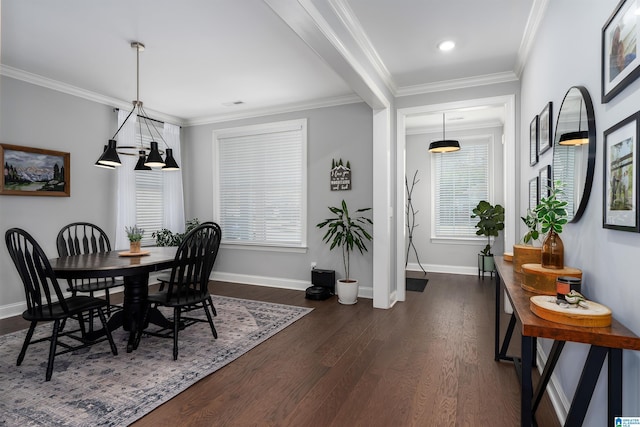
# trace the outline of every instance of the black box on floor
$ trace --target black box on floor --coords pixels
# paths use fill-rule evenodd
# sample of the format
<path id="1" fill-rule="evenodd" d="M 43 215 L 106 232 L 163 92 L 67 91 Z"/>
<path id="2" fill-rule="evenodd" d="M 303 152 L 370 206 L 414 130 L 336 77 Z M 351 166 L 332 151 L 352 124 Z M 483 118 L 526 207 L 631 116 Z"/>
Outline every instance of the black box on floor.
<path id="1" fill-rule="evenodd" d="M 307 288 L 305 298 L 315 300 L 323 300 L 327 299 L 333 295 L 335 290 L 335 271 L 331 270 L 327 270 L 313 269 L 311 273 L 311 281 L 313 286 Z"/>
<path id="2" fill-rule="evenodd" d="M 311 272 L 311 281 L 312 285 L 316 286 L 320 286 L 329 290 L 333 295 L 335 292 L 335 281 L 336 283 L 335 275 L 335 271 L 331 270 L 313 269 Z"/>

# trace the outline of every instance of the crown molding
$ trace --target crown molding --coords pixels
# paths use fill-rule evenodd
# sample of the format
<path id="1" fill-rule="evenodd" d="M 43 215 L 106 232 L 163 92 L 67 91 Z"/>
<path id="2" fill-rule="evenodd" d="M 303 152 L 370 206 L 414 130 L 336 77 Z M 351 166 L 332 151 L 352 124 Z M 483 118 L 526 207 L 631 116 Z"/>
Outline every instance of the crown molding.
<path id="1" fill-rule="evenodd" d="M 531 11 L 529 15 L 521 43 L 519 49 L 515 67 L 515 74 L 520 77 L 525 66 L 534 41 L 546 11 L 549 1 L 550 0 L 534 0 Z"/>
<path id="2" fill-rule="evenodd" d="M 516 74 L 512 71 L 476 76 L 467 78 L 455 79 L 431 83 L 421 85 L 407 86 L 399 88 L 396 96 L 400 97 L 452 90 L 480 86 L 510 82 L 519 80 Z"/>
<path id="3" fill-rule="evenodd" d="M 90 91 L 68 84 L 6 65 L 0 65 L 0 75 L 4 76 L 42 87 L 98 103 L 121 109 L 130 110 L 132 107 L 132 101 L 125 101 Z M 151 117 L 166 122 L 181 126 L 184 125 L 184 119 L 166 114 L 150 109 L 145 109 Z"/>
<path id="4" fill-rule="evenodd" d="M 351 8 L 345 0 L 330 0 L 330 4 L 334 11 L 355 41 L 379 76 L 392 94 L 396 97 L 397 87 L 391 74 L 378 54 L 356 16 Z"/>
<path id="5" fill-rule="evenodd" d="M 232 113 L 215 115 L 186 120 L 183 126 L 193 126 L 218 123 L 278 114 L 321 108 L 337 106 L 364 102 L 361 98 L 356 95 L 348 95 L 344 96 L 334 97 L 305 102 L 295 103 L 273 107 L 255 109 Z"/>

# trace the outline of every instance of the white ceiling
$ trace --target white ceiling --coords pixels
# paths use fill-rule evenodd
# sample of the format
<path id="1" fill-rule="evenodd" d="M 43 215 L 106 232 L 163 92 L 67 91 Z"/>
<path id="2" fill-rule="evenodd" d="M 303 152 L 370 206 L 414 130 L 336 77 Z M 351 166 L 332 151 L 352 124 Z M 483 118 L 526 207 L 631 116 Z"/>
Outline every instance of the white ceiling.
<path id="1" fill-rule="evenodd" d="M 119 106 L 136 98 L 136 53 L 129 43 L 140 40 L 147 47 L 140 55 L 140 97 L 146 108 L 165 120 L 171 118 L 182 124 L 198 123 L 313 106 L 347 103 L 359 99 L 334 56 L 317 54 L 290 26 L 291 22 L 273 2 L 295 2 L 291 0 L 114 0 L 105 1 L 69 0 L 1 0 L 1 73 L 5 75 Z M 488 75 L 517 77 L 531 27 L 530 22 L 542 0 L 297 0 L 302 4 L 319 8 L 342 8 L 369 51 L 379 73 L 395 95 L 400 96 L 407 91 L 428 91 L 433 87 Z M 458 46 L 453 52 L 442 54 L 436 45 L 446 37 L 455 40 Z M 441 123 L 441 115 L 432 118 L 433 123 Z M 228 106 L 235 101 L 243 101 L 241 105 Z M 465 116 L 472 117 L 476 112 L 468 111 Z"/>

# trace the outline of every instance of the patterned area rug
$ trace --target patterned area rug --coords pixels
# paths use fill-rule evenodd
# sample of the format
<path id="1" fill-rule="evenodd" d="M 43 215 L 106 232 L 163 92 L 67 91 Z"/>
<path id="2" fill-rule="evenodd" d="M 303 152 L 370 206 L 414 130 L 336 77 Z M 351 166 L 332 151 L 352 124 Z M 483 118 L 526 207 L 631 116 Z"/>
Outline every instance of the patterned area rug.
<path id="1" fill-rule="evenodd" d="M 172 359 L 172 340 L 143 335 L 139 348 L 131 353 L 126 353 L 127 333 L 120 329 L 113 332 L 119 356 L 112 356 L 107 340 L 76 352 L 56 356 L 51 382 L 44 382 L 48 352 L 48 341 L 30 346 L 21 367 L 14 366 L 27 330 L 0 337 L 0 426 L 125 426 L 140 418 L 201 379 L 224 366 L 309 313 L 313 309 L 217 296 L 212 299 L 218 315 L 214 319 L 219 338 L 214 340 L 208 323 L 198 323 L 179 333 L 179 356 L 177 362 Z M 42 324 L 36 328 L 35 338 L 51 332 L 51 326 Z M 199 313 L 206 317 L 201 309 L 189 314 L 195 317 Z M 78 324 L 74 321 L 66 327 L 74 327 Z"/>

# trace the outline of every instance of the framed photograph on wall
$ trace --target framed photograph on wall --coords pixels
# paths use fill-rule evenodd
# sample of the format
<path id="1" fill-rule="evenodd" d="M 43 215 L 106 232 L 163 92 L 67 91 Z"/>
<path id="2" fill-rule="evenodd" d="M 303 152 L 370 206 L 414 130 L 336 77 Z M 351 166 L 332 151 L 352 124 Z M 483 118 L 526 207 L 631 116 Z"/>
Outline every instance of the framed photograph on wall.
<path id="1" fill-rule="evenodd" d="M 602 67 L 602 102 L 607 103 L 623 90 L 627 86 L 640 76 L 640 61 L 637 44 L 640 34 L 640 15 L 635 14 L 640 6 L 640 0 L 621 0 L 602 29 L 601 63 Z"/>
<path id="2" fill-rule="evenodd" d="M 539 174 L 539 196 L 538 201 L 549 196 L 552 184 L 551 177 L 551 166 L 547 165 L 540 169 Z"/>
<path id="3" fill-rule="evenodd" d="M 538 118 L 537 114 L 530 124 L 530 165 L 532 166 L 538 163 Z"/>
<path id="4" fill-rule="evenodd" d="M 603 187 L 604 191 L 603 198 L 603 227 L 625 231 L 640 232 L 638 202 L 638 151 L 638 140 L 640 136 L 640 113 L 635 113 L 604 132 L 604 160 Z"/>
<path id="5" fill-rule="evenodd" d="M 539 147 L 538 154 L 540 155 L 550 149 L 552 145 L 551 135 L 552 131 L 552 104 L 550 101 L 543 109 L 539 116 L 539 141 L 538 145 Z"/>
<path id="6" fill-rule="evenodd" d="M 70 153 L 0 143 L 0 160 L 5 171 L 0 177 L 0 195 L 45 196 L 55 196 L 70 197 Z"/>
<path id="7" fill-rule="evenodd" d="M 539 202 L 539 194 L 538 185 L 539 177 L 533 177 L 529 182 L 529 209 L 533 212 L 535 208 Z"/>

